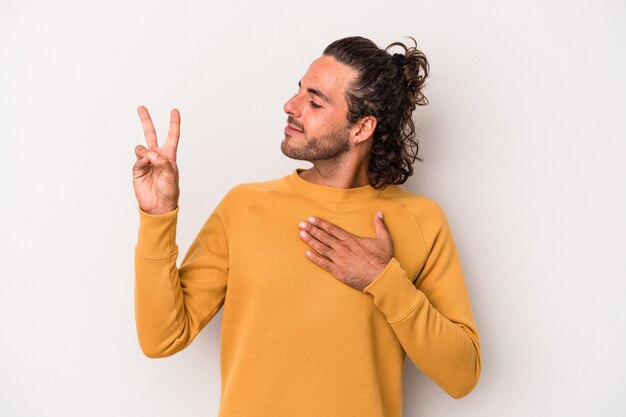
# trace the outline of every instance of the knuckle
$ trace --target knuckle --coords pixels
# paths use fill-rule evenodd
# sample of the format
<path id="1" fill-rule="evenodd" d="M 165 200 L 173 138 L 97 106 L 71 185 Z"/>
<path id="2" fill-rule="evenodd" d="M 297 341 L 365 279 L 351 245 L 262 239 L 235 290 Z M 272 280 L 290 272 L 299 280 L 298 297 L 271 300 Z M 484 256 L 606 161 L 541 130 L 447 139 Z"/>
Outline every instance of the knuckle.
<path id="1" fill-rule="evenodd" d="M 321 244 L 318 242 L 314 242 L 313 244 L 314 248 L 318 253 L 322 255 L 326 255 L 328 252 L 327 253 L 327 248 L 325 245 Z"/>
<path id="2" fill-rule="evenodd" d="M 329 241 L 325 235 L 323 234 L 321 234 L 317 237 L 320 242 L 321 242 L 326 246 L 330 246 Z"/>
<path id="3" fill-rule="evenodd" d="M 355 245 L 354 242 L 346 241 L 340 241 L 339 246 L 340 250 L 344 252 L 350 251 Z"/>
<path id="4" fill-rule="evenodd" d="M 317 254 L 313 253 L 310 255 L 310 259 L 316 264 L 321 266 L 322 262 L 321 263 L 321 259 Z"/>
<path id="5" fill-rule="evenodd" d="M 326 243 L 326 240 L 323 234 L 316 230 L 314 235 L 315 237 L 319 242 Z"/>

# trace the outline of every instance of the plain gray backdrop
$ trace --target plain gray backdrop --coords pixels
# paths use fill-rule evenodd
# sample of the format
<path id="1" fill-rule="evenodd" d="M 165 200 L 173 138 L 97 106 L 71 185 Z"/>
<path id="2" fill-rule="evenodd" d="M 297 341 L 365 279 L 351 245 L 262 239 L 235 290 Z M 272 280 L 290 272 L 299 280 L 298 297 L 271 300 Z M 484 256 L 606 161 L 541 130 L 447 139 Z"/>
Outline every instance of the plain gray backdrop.
<path id="1" fill-rule="evenodd" d="M 581 416 L 623 416 L 626 412 L 626 307 L 626 191 L 624 163 L 626 134 L 626 4 L 622 1 L 331 1 L 301 2 L 36 1 L 0 0 L 0 245 L 1 262 L 0 343 L 0 416 L 216 416 L 220 396 L 219 349 L 220 312 L 187 350 L 166 359 L 147 359 L 135 340 L 133 253 L 139 220 L 132 185 L 133 148 L 144 140 L 135 107 L 145 104 L 152 114 L 160 140 L 165 138 L 170 108 L 179 107 L 182 119 L 179 161 L 182 188 L 178 241 L 182 255 L 225 191 L 239 183 L 273 179 L 310 165 L 283 157 L 280 148 L 286 117 L 282 108 L 312 60 L 335 38 L 363 34 L 383 46 L 410 34 L 432 63 L 426 94 L 432 104 L 416 111 L 423 159 L 405 188 L 435 198 L 448 216 L 463 265 L 483 348 L 483 373 L 478 386 L 468 397 L 455 401 L 427 379 L 407 360 L 405 367 L 405 416 Z"/>

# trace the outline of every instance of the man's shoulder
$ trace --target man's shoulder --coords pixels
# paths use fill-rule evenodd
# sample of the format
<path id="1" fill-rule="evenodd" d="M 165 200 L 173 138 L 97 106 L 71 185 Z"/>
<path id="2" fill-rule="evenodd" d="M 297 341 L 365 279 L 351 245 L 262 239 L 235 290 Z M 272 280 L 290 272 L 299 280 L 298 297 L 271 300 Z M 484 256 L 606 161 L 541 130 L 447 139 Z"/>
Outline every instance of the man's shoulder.
<path id="1" fill-rule="evenodd" d="M 418 221 L 427 219 L 431 221 L 434 220 L 445 220 L 445 215 L 442 208 L 439 203 L 432 198 L 428 196 L 411 192 L 397 186 L 392 186 L 383 194 L 388 198 L 395 201 L 401 208 L 414 216 Z"/>
<path id="2" fill-rule="evenodd" d="M 283 191 L 287 189 L 286 177 L 284 177 L 274 179 L 256 182 L 247 182 L 236 185 L 229 190 L 224 197 L 224 202 L 229 203 L 240 203 L 245 202 L 249 203 L 260 198 L 274 193 Z"/>
<path id="3" fill-rule="evenodd" d="M 284 188 L 284 179 L 279 178 L 277 179 L 258 182 L 241 183 L 229 189 L 216 207 L 213 213 L 222 219 L 227 228 L 235 227 L 243 218 L 249 210 L 259 202 L 267 202 L 270 198 L 261 198 L 265 196 L 270 196 L 270 193 L 275 192 Z"/>
<path id="4" fill-rule="evenodd" d="M 448 220 L 440 204 L 432 198 L 424 195 L 413 193 L 395 186 L 391 193 L 388 193 L 388 197 L 396 202 L 401 208 L 405 212 L 412 216 L 425 242 L 433 242 L 440 233 L 449 230 L 449 225 Z"/>

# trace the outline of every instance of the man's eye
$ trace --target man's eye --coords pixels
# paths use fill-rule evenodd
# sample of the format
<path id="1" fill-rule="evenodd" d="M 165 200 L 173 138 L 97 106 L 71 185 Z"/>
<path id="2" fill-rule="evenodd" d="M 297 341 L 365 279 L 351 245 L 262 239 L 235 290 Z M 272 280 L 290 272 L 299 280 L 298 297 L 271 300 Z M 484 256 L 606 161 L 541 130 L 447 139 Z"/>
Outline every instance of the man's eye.
<path id="1" fill-rule="evenodd" d="M 322 106 L 318 104 L 313 101 L 310 101 L 311 106 L 314 108 L 321 108 Z"/>

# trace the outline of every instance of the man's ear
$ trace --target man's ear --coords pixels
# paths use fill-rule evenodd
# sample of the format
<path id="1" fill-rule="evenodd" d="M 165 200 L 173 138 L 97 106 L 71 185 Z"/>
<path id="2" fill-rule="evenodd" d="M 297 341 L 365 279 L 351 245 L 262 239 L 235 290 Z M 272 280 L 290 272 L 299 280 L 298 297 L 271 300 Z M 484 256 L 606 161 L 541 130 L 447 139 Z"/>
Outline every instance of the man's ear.
<path id="1" fill-rule="evenodd" d="M 365 116 L 354 124 L 352 128 L 352 138 L 355 145 L 364 142 L 373 137 L 377 124 L 377 119 L 373 116 Z"/>

